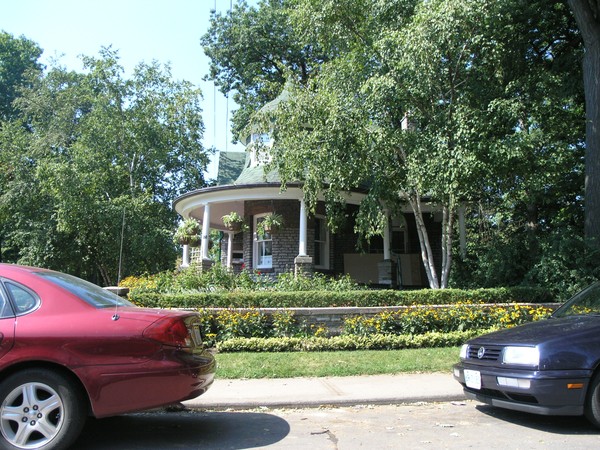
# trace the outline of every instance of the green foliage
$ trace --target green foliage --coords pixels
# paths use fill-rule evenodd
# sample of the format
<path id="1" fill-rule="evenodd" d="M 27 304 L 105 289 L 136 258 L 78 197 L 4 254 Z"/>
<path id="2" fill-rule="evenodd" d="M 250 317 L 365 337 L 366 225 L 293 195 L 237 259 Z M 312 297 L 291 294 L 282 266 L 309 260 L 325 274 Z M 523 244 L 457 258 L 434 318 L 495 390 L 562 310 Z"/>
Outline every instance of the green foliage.
<path id="1" fill-rule="evenodd" d="M 215 12 L 202 44 L 211 60 L 210 78 L 241 105 L 234 118 L 235 136 L 240 136 L 255 111 L 278 95 L 288 79 L 290 98 L 272 115 L 256 119 L 274 133 L 273 164 L 285 182 L 303 180 L 309 208 L 324 195 L 329 225 L 339 224 L 343 191 L 370 186 L 355 221 L 365 239 L 381 233 L 384 219 L 380 205 L 403 210 L 409 200 L 417 217 L 423 194 L 445 210 L 443 267 L 458 262 L 448 285 L 465 288 L 528 285 L 542 286 L 561 299 L 598 275 L 595 250 L 584 244 L 582 236 L 585 163 L 596 153 L 591 144 L 584 145 L 584 97 L 581 68 L 584 50 L 576 22 L 564 0 L 503 1 L 479 0 L 261 0 L 253 7 L 242 1 L 224 15 Z M 52 66 L 44 73 L 38 60 L 42 50 L 30 40 L 0 32 L 0 257 L 4 260 L 61 269 L 106 285 L 116 281 L 123 221 L 123 273 L 154 273 L 172 266 L 177 251 L 171 239 L 177 219 L 169 203 L 182 192 L 203 185 L 208 155 L 200 143 L 202 132 L 200 92 L 188 83 L 172 81 L 169 68 L 154 64 L 140 64 L 131 78 L 125 79 L 116 51 L 102 49 L 99 58 L 83 57 L 84 71 L 79 73 Z M 323 289 L 317 276 L 313 281 L 275 280 L 249 273 L 234 279 L 224 271 L 207 276 L 162 274 L 144 283 L 146 291 L 172 292 L 258 289 L 270 292 L 277 284 L 291 290 Z M 452 248 L 454 212 L 462 201 L 466 201 L 469 248 L 463 261 Z M 270 303 L 261 293 L 248 304 Z M 195 304 L 198 300 L 182 296 L 181 303 Z M 440 285 L 446 286 L 447 273 L 441 274 Z M 308 292 L 307 302 L 319 302 Z"/>
<path id="2" fill-rule="evenodd" d="M 201 231 L 201 227 L 197 220 L 192 218 L 190 218 L 183 221 L 179 226 L 174 235 L 174 240 L 175 244 L 188 245 L 192 247 L 196 247 L 200 245 L 201 239 L 200 233 Z"/>
<path id="3" fill-rule="evenodd" d="M 542 286 L 556 301 L 564 301 L 586 286 L 600 277 L 600 273 L 596 263 L 597 257 L 597 250 L 587 245 L 579 231 L 575 233 L 570 232 L 570 228 L 562 227 L 556 230 L 539 231 L 535 234 L 510 234 L 499 231 L 485 239 L 480 235 L 479 239 L 474 238 L 469 247 L 467 258 L 458 262 L 452 278 L 453 284 L 467 288 L 474 286 L 492 287 L 519 284 L 526 286 Z"/>
<path id="4" fill-rule="evenodd" d="M 262 217 L 261 217 L 257 223 L 256 232 L 261 239 L 265 237 L 265 235 L 270 233 L 274 233 L 281 229 L 284 225 L 284 220 L 282 215 L 275 213 L 269 213 Z"/>
<path id="5" fill-rule="evenodd" d="M 226 17 L 216 17 L 205 40 L 212 63 L 211 78 L 218 80 L 226 93 L 237 89 L 243 104 L 235 129 L 249 121 L 250 113 L 274 98 L 288 81 L 289 99 L 262 117 L 254 117 L 254 125 L 273 132 L 273 165 L 285 183 L 302 179 L 308 207 L 312 209 L 322 194 L 326 198 L 329 226 L 338 223 L 342 192 L 370 186 L 356 218 L 357 230 L 366 238 L 382 232 L 381 204 L 395 208 L 409 201 L 417 217 L 425 196 L 444 209 L 442 274 L 438 274 L 432 253 L 424 260 L 431 286 L 498 286 L 498 277 L 511 286 L 532 278 L 526 274 L 542 257 L 532 246 L 521 248 L 519 237 L 533 230 L 529 243 L 536 241 L 538 229 L 549 228 L 557 231 L 582 224 L 584 105 L 581 79 L 582 39 L 565 0 L 519 2 L 480 0 L 393 1 L 365 0 L 299 0 L 259 3 L 255 9 L 244 4 Z M 456 212 L 461 202 L 476 206 L 470 215 L 469 238 L 490 252 L 477 252 L 485 266 L 479 275 L 469 280 L 467 267 L 449 284 L 449 267 L 458 260 L 454 246 Z M 298 43 L 321 54 L 317 71 L 314 64 L 288 64 L 282 48 L 297 56 Z M 503 248 L 502 267 L 494 263 L 494 241 Z M 510 235 L 490 238 L 488 229 L 498 234 L 510 229 Z M 305 51 L 303 63 L 317 54 Z"/>
<path id="6" fill-rule="evenodd" d="M 271 314 L 267 314 L 256 309 L 239 310 L 223 309 L 217 311 L 201 310 L 200 314 L 204 339 L 206 345 L 213 347 L 216 343 L 238 338 L 297 337 L 318 336 L 322 337 L 328 334 L 323 327 L 310 327 L 303 321 L 297 319 L 292 311 L 284 310 L 278 310 Z"/>
<path id="7" fill-rule="evenodd" d="M 356 216 L 357 231 L 367 238 L 382 232 L 382 199 L 388 207 L 409 201 L 417 220 L 427 276 L 431 287 L 447 287 L 453 240 L 453 223 L 460 199 L 470 199 L 481 194 L 481 181 L 494 179 L 495 142 L 511 130 L 512 118 L 491 114 L 488 108 L 495 95 L 504 95 L 504 82 L 495 71 L 493 50 L 497 47 L 496 27 L 505 25 L 498 23 L 498 5 L 487 1 L 452 1 L 418 2 L 413 10 L 400 1 L 392 6 L 407 15 L 397 22 L 379 24 L 376 7 L 372 16 L 365 12 L 371 10 L 361 1 L 345 1 L 353 18 L 336 16 L 331 3 L 305 1 L 293 16 L 304 30 L 314 23 L 314 17 L 328 18 L 333 29 L 344 30 L 351 43 L 343 47 L 344 51 L 326 63 L 307 85 L 298 84 L 291 92 L 291 99 L 266 117 L 259 117 L 258 122 L 264 126 L 274 123 L 274 164 L 285 183 L 302 178 L 309 207 L 313 208 L 325 181 L 329 191 L 347 191 L 368 185 L 370 189 Z M 442 273 L 437 275 L 427 231 L 422 222 L 422 197 L 426 196 L 444 209 L 442 241 Z M 321 34 L 331 32 L 328 27 L 312 33 L 314 39 L 329 39 Z"/>
<path id="8" fill-rule="evenodd" d="M 557 233 L 552 233 L 540 242 L 540 258 L 527 273 L 526 280 L 529 284 L 545 286 L 554 297 L 562 301 L 569 298 L 588 285 L 600 278 L 600 269 L 597 263 L 600 250 L 597 246 L 588 246 L 582 237 L 576 236 L 570 236 Z"/>
<path id="9" fill-rule="evenodd" d="M 30 85 L 30 78 L 39 75 L 43 68 L 39 60 L 43 50 L 34 42 L 22 36 L 17 38 L 6 32 L 0 30 L 0 121 L 12 119 L 18 114 L 13 103 L 18 96 L 19 90 Z"/>
<path id="10" fill-rule="evenodd" d="M 309 334 L 305 323 L 299 323 L 293 312 L 288 310 L 281 310 L 272 314 L 272 325 L 271 332 L 273 337 L 291 337 L 305 335 Z"/>
<path id="11" fill-rule="evenodd" d="M 310 276 L 302 273 L 296 274 L 290 271 L 278 274 L 275 286 L 274 287 L 276 291 L 291 292 L 322 291 L 327 292 L 340 292 L 362 290 L 366 290 L 356 283 L 348 274 L 333 278 L 320 273 L 313 273 Z"/>
<path id="12" fill-rule="evenodd" d="M 210 72 L 207 78 L 213 81 L 225 95 L 233 94 L 233 99 L 239 106 L 232 118 L 234 136 L 241 140 L 245 138 L 243 130 L 248 123 L 250 115 L 263 105 L 276 97 L 285 83 L 285 74 L 287 70 L 293 71 L 299 79 L 306 79 L 310 73 L 318 68 L 318 64 L 326 58 L 317 45 L 305 45 L 298 38 L 289 20 L 289 7 L 294 5 L 294 0 L 273 1 L 269 0 L 259 0 L 257 7 L 249 6 L 246 1 L 235 2 L 233 9 L 225 14 L 212 12 L 210 30 L 200 39 L 205 53 L 210 59 Z"/>
<path id="13" fill-rule="evenodd" d="M 451 289 L 402 291 L 388 290 L 352 290 L 350 284 L 341 290 L 335 281 L 330 290 L 310 290 L 310 280 L 305 279 L 299 284 L 285 282 L 280 286 L 269 281 L 256 291 L 257 281 L 265 278 L 252 279 L 247 274 L 241 277 L 242 283 L 237 282 L 225 272 L 223 279 L 237 284 L 229 284 L 229 290 L 224 289 L 222 284 L 201 285 L 202 292 L 198 292 L 199 285 L 196 283 L 200 278 L 191 271 L 185 271 L 185 276 L 177 277 L 179 286 L 183 288 L 179 293 L 159 291 L 163 287 L 171 283 L 169 274 L 148 281 L 131 278 L 125 279 L 121 285 L 132 287 L 129 298 L 140 306 L 168 308 L 172 307 L 187 308 L 283 308 L 306 307 L 362 307 L 385 306 L 446 305 L 469 302 L 474 303 L 542 303 L 554 301 L 546 290 L 528 287 L 497 288 L 468 290 Z M 293 289 L 298 285 L 303 289 Z"/>
<path id="14" fill-rule="evenodd" d="M 163 272 L 153 275 L 141 277 L 129 277 L 121 281 L 121 286 L 130 287 L 135 294 L 143 292 L 154 292 L 171 294 L 176 293 L 184 293 L 188 291 L 197 291 L 214 293 L 219 292 L 242 291 L 246 292 L 263 291 L 285 291 L 289 292 L 302 291 L 341 291 L 358 290 L 363 289 L 347 275 L 333 278 L 320 273 L 315 273 L 310 275 L 302 274 L 296 275 L 292 272 L 286 272 L 278 274 L 274 278 L 268 275 L 262 275 L 259 271 L 251 272 L 245 270 L 238 274 L 235 273 L 223 265 L 215 264 L 208 270 L 202 271 L 195 267 L 185 269 L 173 272 Z"/>
<path id="15" fill-rule="evenodd" d="M 245 223 L 245 219 L 237 212 L 234 211 L 229 214 L 222 216 L 223 224 L 229 229 L 233 231 L 245 231 L 249 230 L 249 226 Z"/>
<path id="16" fill-rule="evenodd" d="M 68 72 L 63 67 L 53 67 L 30 82 L 14 103 L 20 113 L 10 124 L 0 126 L 0 167 L 10 167 L 11 177 L 4 178 L 0 200 L 3 233 L 4 260 L 63 270 L 104 285 L 117 283 L 120 259 L 123 274 L 155 273 L 173 266 L 177 253 L 172 241 L 177 219 L 170 202 L 180 193 L 203 185 L 208 156 L 201 143 L 203 128 L 200 112 L 200 92 L 189 83 L 172 81 L 169 67 L 155 63 L 138 65 L 131 78 L 124 78 L 117 52 L 102 48 L 99 58 L 83 57 L 84 73 Z"/>
<path id="17" fill-rule="evenodd" d="M 201 309 L 204 336 L 208 345 L 214 346 L 230 340 L 242 343 L 239 351 L 249 351 L 255 346 L 263 351 L 289 351 L 293 348 L 339 349 L 341 344 L 315 344 L 312 338 L 326 338 L 329 332 L 325 327 L 312 325 L 284 308 L 305 307 L 448 305 L 457 305 L 452 307 L 438 308 L 420 306 L 396 313 L 384 312 L 373 317 L 362 316 L 346 318 L 343 333 L 369 337 L 374 334 L 419 334 L 434 331 L 445 332 L 508 326 L 538 319 L 548 314 L 549 310 L 543 307 L 498 306 L 493 308 L 477 306 L 476 303 L 542 302 L 550 301 L 547 293 L 539 289 L 517 288 L 482 289 L 469 291 L 455 290 L 430 290 L 408 291 L 380 290 L 353 290 L 357 287 L 349 279 L 333 280 L 317 274 L 313 277 L 282 274 L 275 280 L 246 272 L 236 275 L 222 266 L 216 266 L 210 271 L 200 272 L 193 268 L 178 273 L 166 272 L 152 277 L 124 279 L 122 284 L 131 288 L 130 298 L 140 306 L 169 308 L 176 307 Z M 280 340 L 258 341 L 238 340 L 242 338 L 283 338 Z M 276 308 L 276 312 L 266 313 L 255 308 Z M 212 311 L 206 308 L 225 308 L 219 312 Z M 315 291 L 316 286 L 321 286 L 323 290 Z M 310 345 L 304 342 L 309 337 Z M 180 293 L 161 293 L 179 291 Z"/>
<path id="18" fill-rule="evenodd" d="M 414 307 L 398 311 L 386 311 L 370 317 L 360 316 L 349 318 L 344 321 L 343 334 L 366 336 L 373 334 L 397 335 L 402 334 L 421 334 L 434 331 L 443 332 L 462 331 L 466 330 L 510 327 L 545 318 L 551 314 L 552 309 L 542 306 L 523 306 L 516 304 L 503 306 L 483 307 L 479 305 L 462 303 L 447 307 Z"/>
<path id="19" fill-rule="evenodd" d="M 378 350 L 389 350 L 457 346 L 462 345 L 465 341 L 482 333 L 487 330 L 470 330 L 465 331 L 446 333 L 433 332 L 420 335 L 400 335 L 338 336 L 327 338 L 319 337 L 297 338 L 237 338 L 217 343 L 217 350 L 222 353 L 230 352 L 312 352 L 335 351 Z"/>
<path id="20" fill-rule="evenodd" d="M 226 310 L 222 310 L 216 314 L 215 320 L 217 327 L 216 339 L 221 340 L 227 340 L 236 337 L 257 337 L 264 336 L 268 329 L 267 316 L 261 314 L 256 310 L 241 312 Z"/>
<path id="21" fill-rule="evenodd" d="M 482 333 L 486 330 L 510 327 L 546 318 L 553 312 L 550 308 L 516 304 L 492 306 L 468 304 L 460 304 L 450 307 L 413 307 L 398 311 L 386 311 L 370 316 L 349 316 L 344 319 L 341 336 L 329 336 L 324 327 L 310 327 L 296 319 L 292 311 L 281 310 L 271 314 L 255 310 L 238 310 L 202 311 L 204 338 L 207 345 L 226 352 L 239 351 L 305 351 L 391 349 L 448 346 L 459 345 L 466 340 L 465 335 L 471 336 Z"/>
<path id="22" fill-rule="evenodd" d="M 29 167 L 25 168 L 19 162 L 15 162 L 12 156 L 15 151 L 23 146 L 27 138 L 26 130 L 18 123 L 14 122 L 20 112 L 15 102 L 21 89 L 26 88 L 41 74 L 43 67 L 39 61 L 42 51 L 38 45 L 24 37 L 17 38 L 6 32 L 0 30 L 0 261 L 10 261 L 18 257 L 18 251 L 8 243 L 6 238 L 9 233 L 14 234 L 16 223 L 27 225 L 30 232 L 29 239 L 50 246 L 63 244 L 47 233 L 39 224 L 29 223 L 22 217 L 15 215 L 14 209 L 33 209 L 37 212 L 46 209 L 45 199 L 36 195 L 35 183 L 31 183 L 33 175 Z M 17 239 L 24 240 L 25 229 L 21 228 Z M 18 208 L 12 206 L 15 201 L 24 204 Z"/>

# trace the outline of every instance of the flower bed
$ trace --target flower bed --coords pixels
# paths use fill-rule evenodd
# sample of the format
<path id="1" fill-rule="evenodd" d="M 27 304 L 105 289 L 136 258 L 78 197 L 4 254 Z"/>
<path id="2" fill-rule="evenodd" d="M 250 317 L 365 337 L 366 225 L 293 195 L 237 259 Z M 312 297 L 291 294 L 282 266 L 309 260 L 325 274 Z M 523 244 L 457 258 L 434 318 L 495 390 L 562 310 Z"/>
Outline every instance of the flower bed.
<path id="1" fill-rule="evenodd" d="M 546 305 L 500 304 L 502 305 L 464 303 L 455 305 L 398 307 L 394 309 L 380 308 L 377 313 L 363 314 L 356 314 L 356 310 L 347 310 L 336 327 L 322 321 L 309 319 L 318 316 L 319 311 L 277 309 L 273 310 L 247 309 L 204 309 L 200 311 L 202 319 L 204 337 L 208 345 L 217 347 L 221 352 L 232 347 L 226 341 L 244 339 L 281 339 L 285 344 L 270 342 L 267 347 L 307 347 L 302 342 L 313 342 L 315 338 L 323 339 L 343 337 L 358 342 L 363 338 L 372 338 L 376 336 L 416 336 L 431 333 L 480 332 L 484 330 L 510 327 L 545 318 L 551 314 L 553 307 Z M 240 341 L 236 341 L 235 347 L 241 347 Z M 248 343 L 250 347 L 257 345 Z"/>

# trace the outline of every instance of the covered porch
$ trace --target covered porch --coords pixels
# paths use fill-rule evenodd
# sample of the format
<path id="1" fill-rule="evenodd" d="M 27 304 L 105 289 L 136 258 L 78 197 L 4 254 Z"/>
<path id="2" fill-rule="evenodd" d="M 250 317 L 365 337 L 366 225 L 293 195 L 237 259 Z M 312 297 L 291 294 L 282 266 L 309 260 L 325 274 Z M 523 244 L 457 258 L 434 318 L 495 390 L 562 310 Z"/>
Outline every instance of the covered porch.
<path id="1" fill-rule="evenodd" d="M 174 206 L 176 210 L 184 219 L 195 218 L 202 226 L 200 248 L 192 250 L 187 244 L 183 246 L 182 268 L 193 263 L 205 270 L 215 263 L 209 251 L 211 229 L 223 232 L 221 264 L 232 269 L 241 267 L 267 274 L 275 274 L 289 271 L 310 273 L 316 271 L 336 276 L 346 274 L 359 283 L 392 287 L 427 287 L 427 281 L 424 271 L 412 213 L 408 208 L 397 217 L 389 217 L 383 235 L 362 252 L 356 249 L 357 238 L 351 225 L 344 231 L 331 236 L 327 229 L 324 204 L 318 206 L 316 214 L 309 214 L 303 196 L 301 185 L 289 185 L 285 191 L 281 191 L 279 183 L 265 183 L 208 187 L 191 192 L 177 199 Z M 285 226 L 276 234 L 260 237 L 257 232 L 257 223 L 267 214 L 277 211 L 285 217 Z M 247 229 L 241 232 L 229 230 L 221 218 L 235 211 L 246 220 Z M 433 231 L 440 229 L 440 214 L 428 206 L 429 225 Z M 349 208 L 357 208 L 365 194 L 355 192 L 347 194 L 346 201 Z M 461 249 L 465 249 L 463 213 L 459 215 Z"/>

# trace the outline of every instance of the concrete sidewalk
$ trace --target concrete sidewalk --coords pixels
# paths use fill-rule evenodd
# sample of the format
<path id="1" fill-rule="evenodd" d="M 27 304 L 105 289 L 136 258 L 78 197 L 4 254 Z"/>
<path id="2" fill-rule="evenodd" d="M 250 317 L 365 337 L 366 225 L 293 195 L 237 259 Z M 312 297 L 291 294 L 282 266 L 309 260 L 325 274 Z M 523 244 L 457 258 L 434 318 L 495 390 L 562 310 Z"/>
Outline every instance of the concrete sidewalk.
<path id="1" fill-rule="evenodd" d="M 188 408 L 201 409 L 249 409 L 259 407 L 317 407 L 322 405 L 343 406 L 362 404 L 390 404 L 465 400 L 461 385 L 455 381 L 450 373 L 429 373 L 423 374 L 382 375 L 349 377 L 306 378 L 242 380 L 216 379 L 210 389 L 203 396 L 182 403 Z"/>

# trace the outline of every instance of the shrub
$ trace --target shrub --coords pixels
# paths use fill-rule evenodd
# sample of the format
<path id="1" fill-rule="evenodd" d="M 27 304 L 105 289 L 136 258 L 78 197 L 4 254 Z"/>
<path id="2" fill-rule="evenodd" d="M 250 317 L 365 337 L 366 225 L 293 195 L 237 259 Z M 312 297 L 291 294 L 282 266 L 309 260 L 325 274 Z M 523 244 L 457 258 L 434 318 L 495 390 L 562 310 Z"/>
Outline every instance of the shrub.
<path id="1" fill-rule="evenodd" d="M 298 321 L 292 311 L 281 310 L 271 314 L 267 314 L 255 309 L 247 310 L 240 310 L 224 309 L 214 312 L 206 310 L 200 310 L 201 326 L 205 344 L 210 347 L 214 347 L 216 343 L 238 338 L 295 337 L 304 337 L 312 335 L 323 336 L 328 335 L 323 327 L 311 327 L 302 321 Z"/>
<path id="2" fill-rule="evenodd" d="M 364 316 L 349 317 L 344 321 L 343 334 L 351 335 L 366 336 L 373 334 L 393 335 L 412 334 L 421 334 L 431 332 L 447 332 L 462 331 L 472 329 L 482 329 L 494 327 L 505 328 L 548 317 L 551 313 L 552 309 L 542 306 L 502 305 L 491 307 L 469 304 L 459 304 L 449 307 L 412 307 L 408 309 L 397 311 L 386 311 L 370 317 Z"/>
<path id="3" fill-rule="evenodd" d="M 277 337 L 291 337 L 305 335 L 307 334 L 307 326 L 304 322 L 299 322 L 292 311 L 284 310 L 276 312 L 271 316 L 272 322 L 272 336 Z"/>
<path id="4" fill-rule="evenodd" d="M 141 290 L 130 292 L 129 298 L 139 305 L 151 307 L 202 308 L 208 307 L 229 308 L 268 308 L 317 307 L 339 307 L 343 306 L 362 307 L 386 306 L 435 305 L 469 303 L 544 303 L 551 301 L 546 292 L 540 289 L 524 288 L 499 288 L 495 289 L 482 289 L 466 291 L 453 289 L 437 290 L 426 289 L 413 291 L 374 290 L 308 291 L 273 291 L 264 289 L 255 291 L 184 292 L 175 294 L 165 294 Z"/>
<path id="5" fill-rule="evenodd" d="M 238 274 L 219 264 L 214 264 L 210 270 L 202 271 L 195 267 L 191 267 L 174 272 L 163 272 L 158 274 L 141 277 L 129 277 L 121 281 L 120 286 L 129 287 L 134 294 L 147 293 L 160 293 L 169 294 L 219 292 L 244 292 L 267 291 L 286 292 L 309 291 L 331 291 L 335 292 L 366 289 L 357 284 L 347 275 L 335 278 L 319 273 L 315 273 L 310 276 L 303 274 L 296 275 L 292 272 L 281 273 L 274 277 L 269 274 L 263 274 L 258 271 L 252 272 L 245 270 Z"/>
<path id="6" fill-rule="evenodd" d="M 305 351 L 334 351 L 357 350 L 392 350 L 413 348 L 444 347 L 457 346 L 483 332 L 481 329 L 447 333 L 432 332 L 421 335 L 387 335 L 379 334 L 367 336 L 336 336 L 328 338 L 317 337 L 291 338 L 237 338 L 217 343 L 218 352 L 282 352 Z"/>

